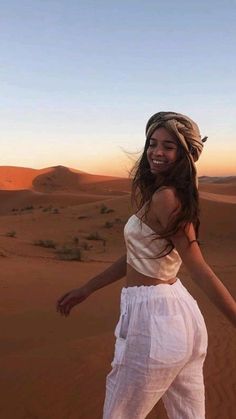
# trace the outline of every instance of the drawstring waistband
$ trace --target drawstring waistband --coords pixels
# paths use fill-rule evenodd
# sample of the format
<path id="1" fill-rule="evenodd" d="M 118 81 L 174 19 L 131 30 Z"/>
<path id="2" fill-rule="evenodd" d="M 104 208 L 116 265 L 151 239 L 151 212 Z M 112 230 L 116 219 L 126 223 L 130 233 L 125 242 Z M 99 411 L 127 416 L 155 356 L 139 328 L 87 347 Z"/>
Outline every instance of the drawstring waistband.
<path id="1" fill-rule="evenodd" d="M 146 285 L 127 287 L 123 287 L 121 293 L 121 299 L 125 299 L 127 295 L 129 299 L 133 298 L 142 300 L 145 299 L 155 299 L 159 297 L 168 296 L 172 296 L 179 297 L 184 295 L 191 296 L 185 287 L 184 287 L 179 278 L 177 278 L 176 282 L 171 285 L 169 284 L 162 284 L 146 286 Z"/>

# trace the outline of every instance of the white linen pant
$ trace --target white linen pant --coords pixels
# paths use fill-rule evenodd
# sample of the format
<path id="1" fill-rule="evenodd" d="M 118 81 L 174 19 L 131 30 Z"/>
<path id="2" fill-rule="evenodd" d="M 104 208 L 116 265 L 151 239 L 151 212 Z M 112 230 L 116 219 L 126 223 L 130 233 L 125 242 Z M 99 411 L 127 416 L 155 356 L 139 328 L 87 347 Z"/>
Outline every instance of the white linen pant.
<path id="1" fill-rule="evenodd" d="M 174 419 L 205 419 L 205 400 L 203 374 L 203 366 L 207 349 L 207 332 L 204 320 L 197 303 L 178 279 L 173 285 L 163 284 L 152 286 L 138 286 L 122 288 L 121 297 L 121 311 L 119 320 L 115 330 L 116 340 L 114 358 L 111 364 L 112 368 L 106 379 L 106 392 L 103 415 L 103 419 L 144 419 L 152 409 L 159 399 L 162 398 L 169 418 Z"/>

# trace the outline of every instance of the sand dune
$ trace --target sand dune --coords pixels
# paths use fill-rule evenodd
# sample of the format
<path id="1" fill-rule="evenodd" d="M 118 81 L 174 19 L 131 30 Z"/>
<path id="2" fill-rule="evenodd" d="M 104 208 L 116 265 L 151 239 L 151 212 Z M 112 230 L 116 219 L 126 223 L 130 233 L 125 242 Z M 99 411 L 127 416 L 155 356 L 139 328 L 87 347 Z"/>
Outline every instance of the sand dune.
<path id="1" fill-rule="evenodd" d="M 64 206 L 70 206 L 88 203 L 89 202 L 93 202 L 106 200 L 109 197 L 107 196 L 126 195 L 126 193 L 118 192 L 103 194 L 102 191 L 96 190 L 96 194 L 82 192 L 76 193 L 57 192 L 51 193 L 41 193 L 29 190 L 21 190 L 17 191 L 0 191 L 0 197 L 1 201 L 0 210 L 0 214 L 6 214 L 10 212 L 15 213 L 29 211 L 33 209 L 42 209 L 48 208 L 57 209 Z"/>
<path id="2" fill-rule="evenodd" d="M 28 189 L 32 189 L 32 185 L 33 181 L 38 175 L 50 172 L 52 168 L 38 170 L 29 168 L 9 166 L 0 166 L 0 190 L 9 190 Z"/>
<path id="3" fill-rule="evenodd" d="M 199 183 L 199 190 L 201 191 L 218 194 L 223 195 L 236 195 L 236 183 L 235 181 L 227 182 L 223 182 L 223 181 L 220 183 L 215 183 L 211 182 L 205 183 Z"/>
<path id="4" fill-rule="evenodd" d="M 199 183 L 202 184 L 236 184 L 236 176 L 217 177 L 204 176 L 200 176 L 199 179 Z"/>
<path id="5" fill-rule="evenodd" d="M 96 182 L 90 182 L 87 189 L 74 193 L 63 190 L 36 192 L 32 187 L 27 190 L 0 190 L 0 255 L 2 272 L 0 284 L 0 320 L 1 336 L 0 355 L 1 363 L 0 386 L 1 397 L 0 416 L 5 419 L 43 418 L 48 419 L 101 419 L 105 381 L 113 355 L 114 327 L 118 319 L 120 290 L 124 283 L 122 280 L 99 291 L 74 310 L 68 319 L 61 318 L 55 310 L 55 301 L 64 292 L 78 286 L 104 269 L 125 251 L 123 236 L 123 227 L 131 211 L 128 193 L 117 195 L 113 192 L 120 182 L 120 190 L 125 190 L 123 180 L 102 179 L 100 193 L 91 193 Z M 183 266 L 179 275 L 198 302 L 205 316 L 209 335 L 209 349 L 205 368 L 207 419 L 235 419 L 233 386 L 235 382 L 234 364 L 236 340 L 234 329 L 191 280 Z M 235 277 L 236 270 L 235 259 L 236 229 L 235 204 L 224 202 L 224 197 L 217 192 L 217 199 L 205 199 L 207 195 L 201 194 L 201 246 L 204 255 L 213 268 L 232 293 L 236 296 Z M 78 246 L 88 244 L 88 250 L 83 249 L 81 262 L 61 261 L 56 253 L 57 248 Z M 167 419 L 162 403 L 158 403 L 147 418 Z M 36 240 L 50 240 L 55 243 L 56 249 L 34 246 Z M 105 241 L 93 241 L 86 238 L 96 231 Z M 112 183 L 111 194 L 102 194 L 103 187 L 109 188 Z M 74 180 L 69 172 L 67 179 L 70 186 Z M 111 211 L 101 212 L 102 205 Z M 30 182 L 39 177 L 33 173 Z M 212 196 L 212 192 L 202 191 Z M 23 208 L 30 205 L 34 208 Z M 38 185 L 42 185 L 42 177 Z M 12 237 L 9 233 L 16 232 Z M 44 176 L 49 172 L 39 174 Z"/>
<path id="6" fill-rule="evenodd" d="M 6 166 L 0 166 L 0 190 L 23 190 L 27 189 L 42 192 L 53 192 L 58 191 L 73 192 L 81 190 L 86 187 L 86 192 L 92 183 L 92 189 L 96 185 L 98 190 L 103 192 L 111 190 L 110 181 L 114 189 L 121 191 L 124 187 L 120 187 L 120 182 L 127 188 L 130 182 L 127 179 L 110 176 L 95 175 L 62 166 L 58 166 L 36 170 L 37 169 Z M 100 183 L 102 188 L 97 187 Z"/>
<path id="7" fill-rule="evenodd" d="M 236 204 L 236 195 L 228 195 L 211 193 L 211 192 L 200 191 L 200 197 L 204 199 L 209 200 L 216 202 L 222 202 Z"/>
<path id="8" fill-rule="evenodd" d="M 38 208 L 48 206 L 59 207 L 64 205 L 69 206 L 104 200 L 108 196 L 121 196 L 129 193 L 130 187 L 130 180 L 128 179 L 88 174 L 84 172 L 60 166 L 38 170 L 25 168 L 2 166 L 0 169 L 0 195 L 1 201 L 0 210 L 0 214 L 5 214 L 9 211 L 16 212 L 34 208 Z"/>

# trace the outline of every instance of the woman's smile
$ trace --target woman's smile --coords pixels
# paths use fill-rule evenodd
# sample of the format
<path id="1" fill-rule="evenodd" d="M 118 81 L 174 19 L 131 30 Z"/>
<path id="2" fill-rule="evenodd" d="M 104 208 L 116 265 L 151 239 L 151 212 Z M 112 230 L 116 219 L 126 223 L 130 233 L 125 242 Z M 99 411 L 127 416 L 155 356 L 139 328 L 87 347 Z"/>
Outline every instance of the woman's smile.
<path id="1" fill-rule="evenodd" d="M 152 172 L 157 170 L 161 170 L 167 166 L 168 164 L 168 162 L 154 159 L 152 159 L 150 164 L 150 168 Z"/>

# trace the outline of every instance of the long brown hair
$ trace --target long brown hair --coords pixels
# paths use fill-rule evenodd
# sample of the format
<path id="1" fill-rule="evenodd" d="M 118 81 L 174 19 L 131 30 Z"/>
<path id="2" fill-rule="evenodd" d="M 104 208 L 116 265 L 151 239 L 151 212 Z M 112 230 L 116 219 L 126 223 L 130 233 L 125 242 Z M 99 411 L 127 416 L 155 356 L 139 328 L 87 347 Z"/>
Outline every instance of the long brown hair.
<path id="1" fill-rule="evenodd" d="M 150 136 L 146 140 L 144 150 L 141 156 L 135 164 L 130 174 L 132 179 L 131 197 L 131 201 L 138 211 L 146 204 L 144 213 L 141 219 L 144 219 L 150 207 L 153 193 L 160 188 L 169 187 L 174 188 L 181 205 L 181 209 L 165 229 L 165 230 L 156 236 L 156 238 L 166 238 L 168 245 L 168 252 L 158 257 L 162 257 L 170 253 L 174 246 L 171 241 L 170 237 L 174 234 L 181 228 L 185 228 L 189 223 L 193 223 L 195 229 L 196 237 L 198 237 L 200 223 L 199 218 L 199 196 L 196 184 L 197 173 L 195 167 L 191 163 L 186 151 L 180 143 L 176 135 L 168 130 L 172 136 L 176 138 L 178 146 L 177 155 L 177 159 L 164 174 L 152 175 L 147 157 L 147 150 L 149 146 Z M 159 126 L 167 129 L 164 123 Z"/>

